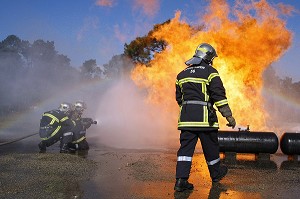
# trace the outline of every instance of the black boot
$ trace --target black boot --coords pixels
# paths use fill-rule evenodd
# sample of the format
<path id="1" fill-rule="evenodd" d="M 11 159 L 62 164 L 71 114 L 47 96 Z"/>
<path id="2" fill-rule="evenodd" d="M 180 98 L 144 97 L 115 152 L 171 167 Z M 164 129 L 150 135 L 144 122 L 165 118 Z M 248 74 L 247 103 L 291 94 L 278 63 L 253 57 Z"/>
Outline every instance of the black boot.
<path id="1" fill-rule="evenodd" d="M 39 149 L 40 149 L 40 153 L 45 153 L 46 151 L 46 147 L 41 141 L 38 145 Z"/>
<path id="2" fill-rule="evenodd" d="M 175 182 L 174 190 L 175 190 L 179 192 L 181 192 L 185 190 L 193 190 L 194 187 L 193 184 L 189 183 L 187 179 L 179 178 L 180 179 L 176 179 L 176 184 Z"/>
<path id="3" fill-rule="evenodd" d="M 60 150 L 60 153 L 74 153 L 75 151 L 76 150 L 72 150 L 71 148 L 69 148 L 67 144 L 63 144 Z"/>
<path id="4" fill-rule="evenodd" d="M 225 177 L 228 171 L 228 168 L 227 167 L 222 165 L 222 166 L 219 167 L 219 171 L 217 176 L 212 179 L 213 182 L 218 182 L 224 177 Z"/>

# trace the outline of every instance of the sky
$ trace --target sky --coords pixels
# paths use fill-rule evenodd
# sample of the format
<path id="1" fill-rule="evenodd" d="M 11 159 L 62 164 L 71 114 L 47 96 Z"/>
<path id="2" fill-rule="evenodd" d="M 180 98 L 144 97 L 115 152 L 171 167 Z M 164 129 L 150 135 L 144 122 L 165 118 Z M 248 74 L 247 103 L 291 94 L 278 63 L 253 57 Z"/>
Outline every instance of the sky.
<path id="1" fill-rule="evenodd" d="M 181 10 L 181 17 L 191 25 L 196 24 L 200 14 L 208 4 L 209 0 L 25 0 L 0 0 L 0 41 L 4 40 L 8 35 L 17 35 L 21 40 L 26 40 L 32 43 L 36 40 L 41 39 L 45 41 L 54 41 L 56 49 L 59 54 L 63 54 L 71 59 L 71 65 L 75 67 L 79 67 L 87 60 L 92 59 L 96 59 L 98 65 L 102 65 L 108 63 L 112 56 L 122 54 L 124 50 L 124 44 L 129 43 L 137 37 L 146 35 L 152 29 L 154 24 L 162 23 L 174 17 L 177 10 Z M 276 5 L 282 3 L 293 6 L 295 10 L 288 16 L 283 16 L 287 27 L 293 34 L 293 42 L 291 46 L 283 56 L 273 65 L 280 77 L 292 77 L 294 81 L 300 81 L 300 73 L 298 57 L 300 50 L 300 1 L 294 0 L 267 0 L 270 4 Z M 234 0 L 229 0 L 228 3 L 233 4 Z"/>

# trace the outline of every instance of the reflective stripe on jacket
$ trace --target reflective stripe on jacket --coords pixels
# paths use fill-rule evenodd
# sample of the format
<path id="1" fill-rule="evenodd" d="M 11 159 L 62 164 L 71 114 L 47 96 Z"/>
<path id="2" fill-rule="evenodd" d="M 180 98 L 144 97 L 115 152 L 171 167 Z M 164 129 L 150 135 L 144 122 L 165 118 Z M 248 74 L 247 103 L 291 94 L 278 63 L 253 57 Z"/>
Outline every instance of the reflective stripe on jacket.
<path id="1" fill-rule="evenodd" d="M 218 71 L 210 65 L 209 65 L 201 61 L 200 65 L 194 66 L 190 66 L 182 71 L 177 75 L 176 84 L 176 100 L 180 108 L 180 114 L 178 120 L 178 130 L 197 130 L 210 129 L 210 128 L 214 129 L 219 127 L 218 120 L 211 125 L 209 123 L 209 113 L 208 106 L 200 103 L 196 104 L 185 103 L 183 102 L 190 101 L 196 101 L 209 102 L 217 107 L 223 106 L 228 103 L 226 96 L 225 89 L 219 75 Z"/>
<path id="2" fill-rule="evenodd" d="M 74 127 L 72 120 L 70 120 L 68 116 L 60 110 L 54 110 L 46 112 L 42 115 L 42 118 L 40 122 L 40 128 L 39 133 L 42 140 L 46 140 L 54 136 L 61 130 L 62 126 L 68 126 L 71 128 L 70 129 Z"/>

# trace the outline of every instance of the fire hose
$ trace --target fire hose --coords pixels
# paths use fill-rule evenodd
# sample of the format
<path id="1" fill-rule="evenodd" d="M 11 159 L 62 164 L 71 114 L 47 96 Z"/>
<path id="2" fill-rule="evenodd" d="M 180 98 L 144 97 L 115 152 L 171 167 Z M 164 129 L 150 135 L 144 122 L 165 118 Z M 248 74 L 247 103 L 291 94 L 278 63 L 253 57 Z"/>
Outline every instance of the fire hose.
<path id="1" fill-rule="evenodd" d="M 28 135 L 20 138 L 9 141 L 8 141 L 1 143 L 0 142 L 0 146 L 1 146 L 13 143 L 24 139 L 38 134 L 39 133 L 34 133 L 29 135 Z"/>
<path id="2" fill-rule="evenodd" d="M 28 135 L 20 138 L 9 141 L 4 142 L 0 143 L 0 147 L 1 146 L 13 143 L 27 138 L 38 134 L 40 133 L 34 133 L 29 135 Z M 87 122 L 91 124 L 97 124 L 98 122 L 93 120 L 90 118 L 82 118 L 83 122 L 87 123 L 85 122 Z"/>

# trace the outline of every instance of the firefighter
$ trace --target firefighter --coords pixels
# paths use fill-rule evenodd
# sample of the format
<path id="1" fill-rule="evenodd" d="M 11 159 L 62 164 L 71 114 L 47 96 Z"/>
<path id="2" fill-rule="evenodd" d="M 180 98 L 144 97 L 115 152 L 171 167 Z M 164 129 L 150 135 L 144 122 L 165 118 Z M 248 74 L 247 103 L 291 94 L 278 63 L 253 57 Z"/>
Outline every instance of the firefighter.
<path id="1" fill-rule="evenodd" d="M 217 55 L 216 51 L 210 44 L 202 43 L 196 48 L 195 55 L 184 63 L 188 66 L 177 75 L 176 84 L 176 100 L 180 108 L 180 114 L 178 120 L 178 130 L 181 130 L 180 139 L 180 147 L 177 153 L 176 178 L 176 182 L 174 188 L 177 191 L 191 190 L 194 188 L 192 184 L 188 182 L 191 168 L 192 160 L 196 144 L 199 138 L 201 142 L 204 155 L 208 168 L 212 182 L 218 182 L 226 175 L 228 170 L 226 166 L 220 164 L 218 136 L 217 135 L 219 126 L 216 111 L 213 106 L 217 107 L 218 111 L 226 118 L 228 122 L 227 126 L 234 128 L 236 124 L 235 119 L 234 119 L 226 97 L 225 89 L 217 70 L 213 66 L 213 60 Z"/>
<path id="2" fill-rule="evenodd" d="M 76 101 L 74 105 L 74 109 L 71 115 L 71 118 L 74 122 L 75 120 L 75 126 L 72 131 L 73 131 L 73 139 L 71 143 L 69 143 L 69 147 L 76 150 L 89 150 L 89 145 L 86 139 L 86 129 L 88 129 L 91 125 L 97 123 L 90 118 L 82 118 L 83 113 L 85 109 L 87 109 L 86 103 L 82 101 Z"/>
<path id="3" fill-rule="evenodd" d="M 65 102 L 62 102 L 57 110 L 52 110 L 44 113 L 40 121 L 40 125 L 39 134 L 42 140 L 38 145 L 39 148 L 41 153 L 47 152 L 46 151 L 46 147 L 48 147 L 56 143 L 56 142 L 61 141 L 60 144 L 60 152 L 63 153 L 68 153 L 73 151 L 68 147 L 68 142 L 69 144 L 72 140 L 73 134 L 71 130 L 74 128 L 75 124 L 69 117 L 70 114 L 73 108 L 73 105 L 69 103 Z"/>

